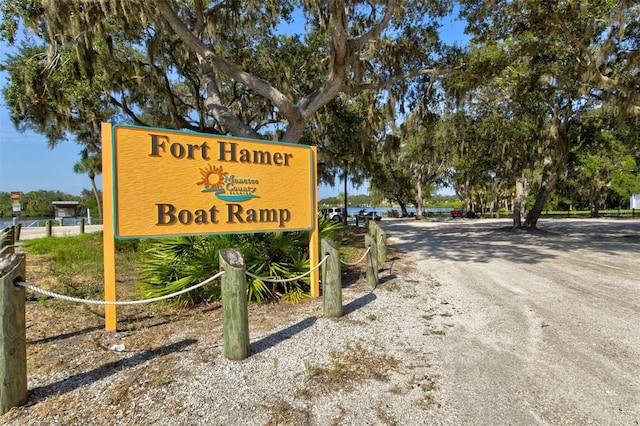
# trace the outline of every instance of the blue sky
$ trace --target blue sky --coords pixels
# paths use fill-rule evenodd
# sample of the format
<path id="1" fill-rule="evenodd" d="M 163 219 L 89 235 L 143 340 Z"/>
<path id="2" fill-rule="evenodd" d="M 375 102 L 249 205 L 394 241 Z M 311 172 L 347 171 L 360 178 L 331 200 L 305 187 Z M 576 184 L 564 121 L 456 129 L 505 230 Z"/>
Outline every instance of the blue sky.
<path id="1" fill-rule="evenodd" d="M 53 149 L 49 149 L 44 137 L 36 133 L 27 131 L 23 133 L 16 130 L 10 120 L 8 110 L 3 100 L 0 96 L 0 192 L 22 191 L 23 193 L 39 190 L 57 190 L 74 195 L 79 195 L 83 189 L 90 189 L 90 183 L 88 175 L 73 173 L 73 166 L 80 158 L 79 154 L 82 147 L 72 141 L 63 142 Z M 465 43 L 466 37 L 462 34 L 463 24 L 452 19 L 444 19 L 443 35 L 447 41 Z M 343 183 L 339 182 L 334 188 L 322 184 L 319 188 L 318 195 L 319 199 L 337 195 L 343 191 Z M 0 46 L 0 60 L 4 60 L 7 54 L 12 53 L 12 49 L 3 42 Z M 366 184 L 357 189 L 350 187 L 348 190 L 351 195 L 367 193 L 368 188 Z M 8 78 L 6 73 L 0 72 L 0 86 L 5 87 Z M 102 187 L 101 174 L 96 179 L 98 186 Z"/>

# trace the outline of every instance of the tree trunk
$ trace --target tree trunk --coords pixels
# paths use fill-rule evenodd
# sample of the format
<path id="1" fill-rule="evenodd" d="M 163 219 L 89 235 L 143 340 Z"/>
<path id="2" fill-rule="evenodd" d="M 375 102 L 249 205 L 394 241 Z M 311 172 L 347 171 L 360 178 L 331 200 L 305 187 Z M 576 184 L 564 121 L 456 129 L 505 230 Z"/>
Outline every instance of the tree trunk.
<path id="1" fill-rule="evenodd" d="M 416 219 L 422 219 L 423 217 L 423 195 L 421 181 L 422 181 L 421 177 L 422 177 L 420 173 L 418 173 L 417 185 L 416 186 L 417 191 L 416 204 Z"/>
<path id="2" fill-rule="evenodd" d="M 600 193 L 601 192 L 594 189 L 590 191 L 589 192 L 589 201 L 590 217 L 593 218 L 598 218 L 599 216 L 599 205 Z"/>
<path id="3" fill-rule="evenodd" d="M 541 185 L 532 208 L 528 214 L 525 223 L 525 228 L 535 229 L 537 226 L 537 222 L 543 210 L 548 196 L 552 193 L 556 186 L 561 173 L 565 170 L 569 159 L 569 145 L 568 132 L 570 121 L 561 122 L 558 111 L 557 105 L 554 109 L 554 114 L 550 131 L 550 136 L 555 146 L 555 151 L 558 156 L 555 162 L 551 153 L 546 160 L 541 181 Z"/>
<path id="4" fill-rule="evenodd" d="M 501 198 L 501 194 L 502 180 L 497 183 L 493 182 L 492 187 L 492 201 L 491 203 L 492 217 L 500 218 Z"/>
<path id="5" fill-rule="evenodd" d="M 347 184 L 348 176 L 345 168 L 344 181 L 344 212 L 343 221 L 344 225 L 347 225 L 347 209 L 348 205 Z"/>
<path id="6" fill-rule="evenodd" d="M 92 189 L 95 198 L 97 203 L 98 212 L 101 223 L 103 218 L 101 201 L 95 181 L 95 174 L 90 172 L 89 176 L 91 181 Z"/>
<path id="7" fill-rule="evenodd" d="M 542 174 L 542 180 L 540 184 L 540 189 L 536 196 L 536 200 L 528 215 L 524 227 L 534 229 L 538 226 L 538 220 L 546 202 L 558 183 L 560 178 L 560 174 L 566 167 L 567 163 L 569 160 L 569 150 L 567 149 L 566 151 L 554 166 L 552 161 L 548 161 L 549 166 L 544 168 L 546 169 Z"/>
<path id="8" fill-rule="evenodd" d="M 540 189 L 537 193 L 533 208 L 528 212 L 524 227 L 531 229 L 537 229 L 537 222 L 544 208 L 544 206 L 549 195 L 553 192 L 558 180 L 558 173 L 554 172 L 549 177 L 546 183 L 542 182 Z"/>
<path id="9" fill-rule="evenodd" d="M 537 222 L 544 208 L 547 199 L 556 187 L 561 172 L 565 169 L 568 159 L 568 149 L 567 152 L 558 162 L 552 170 L 547 170 L 543 175 L 540 188 L 536 197 L 536 199 L 532 208 L 527 215 L 525 223 L 525 228 L 535 229 L 537 226 Z"/>
<path id="10" fill-rule="evenodd" d="M 401 211 L 401 217 L 407 217 L 408 215 L 408 213 L 406 205 L 404 202 L 398 200 L 398 203 L 400 207 Z"/>
<path id="11" fill-rule="evenodd" d="M 526 200 L 528 196 L 529 188 L 527 180 L 524 175 L 516 180 L 515 195 L 513 203 L 513 229 L 522 228 L 522 219 L 526 214 Z"/>

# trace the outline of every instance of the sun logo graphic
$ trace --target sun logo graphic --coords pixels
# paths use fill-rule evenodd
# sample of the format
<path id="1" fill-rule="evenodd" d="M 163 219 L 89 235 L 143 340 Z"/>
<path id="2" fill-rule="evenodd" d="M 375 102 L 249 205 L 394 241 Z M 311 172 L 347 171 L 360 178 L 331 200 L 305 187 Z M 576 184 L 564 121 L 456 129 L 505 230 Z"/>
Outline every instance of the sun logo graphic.
<path id="1" fill-rule="evenodd" d="M 201 180 L 196 185 L 204 185 L 203 192 L 214 191 L 218 191 L 224 187 L 224 175 L 223 168 L 214 166 L 210 164 L 206 167 L 200 169 L 201 176 Z"/>
<path id="2" fill-rule="evenodd" d="M 253 198 L 259 198 L 254 194 L 256 190 L 256 185 L 260 182 L 256 179 L 248 178 L 236 178 L 234 175 L 224 172 L 222 166 L 219 167 L 209 164 L 204 168 L 200 168 L 201 179 L 195 184 L 204 186 L 201 192 L 213 192 L 217 198 L 227 201 L 232 201 L 236 202 L 243 201 Z"/>

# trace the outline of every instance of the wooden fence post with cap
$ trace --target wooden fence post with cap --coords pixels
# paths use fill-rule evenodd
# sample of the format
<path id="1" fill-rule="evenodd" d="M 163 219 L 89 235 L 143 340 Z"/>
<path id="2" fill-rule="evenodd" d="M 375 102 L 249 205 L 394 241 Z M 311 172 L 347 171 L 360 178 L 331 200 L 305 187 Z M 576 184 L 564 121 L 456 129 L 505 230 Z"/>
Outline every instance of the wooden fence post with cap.
<path id="1" fill-rule="evenodd" d="M 368 283 L 373 289 L 377 286 L 379 282 L 378 271 L 378 267 L 377 254 L 378 252 L 376 240 L 370 234 L 365 234 L 365 249 L 369 248 L 366 258 L 367 260 L 366 277 Z"/>
<path id="2" fill-rule="evenodd" d="M 323 276 L 323 312 L 325 317 L 332 317 L 334 318 L 341 317 L 343 313 L 342 306 L 342 291 L 341 272 L 339 250 L 333 241 L 327 238 L 321 240 L 321 251 L 323 256 L 330 255 L 322 266 Z"/>
<path id="3" fill-rule="evenodd" d="M 45 226 L 45 233 L 46 237 L 51 237 L 52 235 L 52 222 L 51 220 L 47 220 Z"/>
<path id="4" fill-rule="evenodd" d="M 378 226 L 377 231 L 376 237 L 377 251 L 377 259 L 379 263 L 385 263 L 387 256 L 387 248 L 386 243 L 387 237 L 386 233 L 383 229 Z"/>
<path id="5" fill-rule="evenodd" d="M 250 356 L 250 346 L 248 320 L 248 310 L 246 276 L 246 267 L 244 259 L 238 249 L 228 248 L 220 250 L 219 255 L 220 268 L 225 271 L 221 278 L 221 290 L 223 325 L 224 354 L 227 359 L 234 360 L 242 360 Z"/>
<path id="6" fill-rule="evenodd" d="M 22 405 L 28 401 L 27 381 L 26 338 L 25 295 L 25 288 L 15 285 L 15 282 L 24 281 L 26 274 L 26 257 L 25 253 L 0 255 L 0 383 L 2 387 L 0 391 L 0 415 L 4 414 L 14 407 Z"/>
<path id="7" fill-rule="evenodd" d="M 15 224 L 14 226 L 10 226 L 2 230 L 0 234 L 0 253 L 5 254 L 10 254 L 15 252 Z"/>
<path id="8" fill-rule="evenodd" d="M 13 229 L 14 235 L 14 243 L 16 244 L 18 243 L 20 239 L 20 235 L 22 226 L 22 224 L 18 222 L 14 227 L 14 231 Z"/>

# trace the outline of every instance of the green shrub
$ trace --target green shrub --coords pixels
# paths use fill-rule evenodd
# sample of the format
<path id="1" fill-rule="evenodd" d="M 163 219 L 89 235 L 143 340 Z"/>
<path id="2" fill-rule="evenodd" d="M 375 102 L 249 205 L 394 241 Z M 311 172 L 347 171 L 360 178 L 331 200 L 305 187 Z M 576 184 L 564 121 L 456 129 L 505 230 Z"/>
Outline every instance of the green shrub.
<path id="1" fill-rule="evenodd" d="M 237 234 L 202 237 L 178 237 L 149 240 L 141 264 L 141 282 L 140 287 L 143 297 L 150 298 L 167 295 L 194 285 L 214 275 L 219 272 L 219 250 L 226 248 L 237 248 L 245 258 L 247 271 L 259 277 L 277 280 L 293 278 L 309 271 L 310 267 L 308 248 L 310 236 L 309 232 L 275 232 L 259 234 Z M 289 301 L 298 301 L 309 292 L 309 275 L 297 280 L 283 283 L 274 283 L 256 278 L 247 277 L 248 296 L 250 300 L 261 302 L 269 300 L 282 299 Z M 171 303 L 193 304 L 218 299 L 220 295 L 220 279 L 215 281 L 194 291 L 172 298 Z M 335 238 L 343 225 L 322 219 L 319 223 L 320 238 Z"/>
<path id="2" fill-rule="evenodd" d="M 399 218 L 400 216 L 400 211 L 395 209 L 391 209 L 386 211 L 385 210 L 384 214 L 386 217 L 393 218 Z"/>

